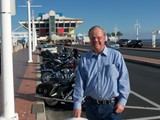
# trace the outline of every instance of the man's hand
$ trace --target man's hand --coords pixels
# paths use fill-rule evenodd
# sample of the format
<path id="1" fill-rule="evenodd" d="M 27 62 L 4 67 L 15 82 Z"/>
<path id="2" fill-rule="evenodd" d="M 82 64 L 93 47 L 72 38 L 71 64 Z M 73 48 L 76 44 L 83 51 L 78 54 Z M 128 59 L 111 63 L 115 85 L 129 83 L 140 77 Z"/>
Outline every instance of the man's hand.
<path id="1" fill-rule="evenodd" d="M 115 112 L 118 113 L 122 113 L 124 110 L 124 106 L 120 104 L 116 104 L 115 108 Z"/>
<path id="2" fill-rule="evenodd" d="M 73 116 L 77 118 L 81 117 L 81 109 L 74 109 L 73 112 Z"/>

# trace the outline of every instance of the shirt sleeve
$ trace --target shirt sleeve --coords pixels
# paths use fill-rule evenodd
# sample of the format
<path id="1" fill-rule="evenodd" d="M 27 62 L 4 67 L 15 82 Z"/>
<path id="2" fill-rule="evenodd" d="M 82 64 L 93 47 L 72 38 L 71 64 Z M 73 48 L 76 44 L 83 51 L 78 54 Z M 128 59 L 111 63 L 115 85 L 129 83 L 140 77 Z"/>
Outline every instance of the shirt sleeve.
<path id="1" fill-rule="evenodd" d="M 81 106 L 84 94 L 84 75 L 85 77 L 84 72 L 82 65 L 83 67 L 82 59 L 80 59 L 78 67 L 77 72 L 75 83 L 74 92 L 73 96 L 74 100 L 74 109 L 81 109 Z"/>
<path id="2" fill-rule="evenodd" d="M 124 106 L 126 105 L 128 97 L 129 97 L 130 91 L 130 84 L 128 70 L 125 63 L 123 56 L 121 54 L 120 60 L 118 60 L 119 62 L 119 68 L 118 66 L 119 70 L 119 76 L 118 83 L 119 91 L 118 91 L 120 95 L 119 96 L 118 103 Z"/>

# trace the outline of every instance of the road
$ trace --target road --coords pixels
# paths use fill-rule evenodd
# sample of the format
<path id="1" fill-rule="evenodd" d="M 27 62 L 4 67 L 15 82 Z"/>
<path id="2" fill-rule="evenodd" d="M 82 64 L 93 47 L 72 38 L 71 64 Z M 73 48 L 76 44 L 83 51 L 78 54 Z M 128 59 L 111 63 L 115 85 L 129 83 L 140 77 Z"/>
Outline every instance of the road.
<path id="1" fill-rule="evenodd" d="M 130 77 L 131 87 L 131 94 L 129 98 L 129 100 L 127 104 L 127 108 L 123 114 L 122 114 L 124 119 L 140 119 L 142 116 L 142 118 L 147 117 L 159 116 L 159 118 L 156 120 L 160 119 L 159 112 L 160 112 L 160 99 L 158 91 L 160 90 L 159 86 L 160 82 L 159 80 L 160 76 L 160 72 L 158 68 L 151 67 L 133 63 L 126 62 Z M 149 120 L 151 120 L 150 118 Z"/>
<path id="2" fill-rule="evenodd" d="M 159 116 L 160 110 L 160 99 L 158 91 L 160 91 L 160 86 L 159 88 L 160 80 L 159 82 L 160 74 L 160 70 L 157 68 L 152 67 L 150 66 L 146 66 L 142 64 L 138 64 L 134 63 L 126 62 L 130 77 L 131 87 L 131 92 L 126 108 L 123 114 L 122 115 L 123 119 L 132 120 L 136 120 L 142 118 L 148 117 L 148 120 L 157 119 L 157 120 L 160 119 L 160 114 Z M 72 105 L 65 105 L 63 104 L 53 108 L 46 107 L 46 114 L 47 120 L 63 120 L 72 116 Z M 143 55 L 143 57 L 148 57 L 155 58 L 159 59 L 160 55 L 160 52 L 139 51 L 131 50 L 125 50 L 119 51 L 123 53 L 124 54 L 135 55 L 139 56 Z"/>
<path id="3" fill-rule="evenodd" d="M 160 51 L 156 52 L 155 51 L 147 50 L 143 49 L 143 52 L 142 49 L 123 49 L 123 48 L 119 50 L 122 54 L 131 55 L 135 56 L 144 57 L 156 59 L 160 59 Z"/>
<path id="4" fill-rule="evenodd" d="M 156 59 L 160 59 L 160 47 L 159 49 L 145 48 L 129 48 L 123 47 L 118 50 L 123 54 L 136 56 L 143 57 L 152 58 Z M 72 47 L 86 49 L 90 49 L 90 46 L 88 45 L 75 45 Z"/>

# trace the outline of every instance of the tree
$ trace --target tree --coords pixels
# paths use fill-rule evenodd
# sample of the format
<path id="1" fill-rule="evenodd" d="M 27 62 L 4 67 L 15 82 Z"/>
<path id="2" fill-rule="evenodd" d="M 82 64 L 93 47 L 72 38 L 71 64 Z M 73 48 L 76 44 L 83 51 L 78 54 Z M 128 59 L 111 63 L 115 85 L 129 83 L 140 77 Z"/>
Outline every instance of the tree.
<path id="1" fill-rule="evenodd" d="M 109 33 L 107 33 L 106 36 L 109 37 L 112 35 Z"/>
<path id="2" fill-rule="evenodd" d="M 113 33 L 108 33 L 106 34 L 108 38 L 112 36 L 115 36 L 115 32 L 111 32 Z M 118 38 L 119 40 L 120 36 L 122 36 L 123 35 L 119 30 L 116 34 L 116 35 Z"/>
<path id="3" fill-rule="evenodd" d="M 119 30 L 117 33 L 118 38 L 123 35 Z"/>
<path id="4" fill-rule="evenodd" d="M 115 36 L 115 33 L 113 32 L 110 34 L 113 36 Z"/>

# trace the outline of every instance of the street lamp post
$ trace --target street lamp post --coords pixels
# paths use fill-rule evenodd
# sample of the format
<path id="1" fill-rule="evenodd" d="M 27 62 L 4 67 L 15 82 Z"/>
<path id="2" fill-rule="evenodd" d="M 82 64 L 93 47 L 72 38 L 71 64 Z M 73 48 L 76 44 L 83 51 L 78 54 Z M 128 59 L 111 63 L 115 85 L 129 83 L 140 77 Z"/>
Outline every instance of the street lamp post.
<path id="1" fill-rule="evenodd" d="M 117 40 L 117 36 L 118 28 L 115 24 L 114 33 L 115 31 L 115 42 Z"/>
<path id="2" fill-rule="evenodd" d="M 139 28 L 141 28 L 140 24 L 137 19 L 135 26 L 137 31 L 136 33 L 137 39 L 138 41 L 139 37 L 138 39 L 139 36 Z"/>
<path id="3" fill-rule="evenodd" d="M 18 115 L 19 114 L 15 113 L 14 92 L 13 71 L 13 62 L 12 45 L 11 27 L 11 7 L 11 0 L 0 0 L 0 17 L 1 35 L 1 69 L 2 73 L 1 78 L 1 103 L 2 101 L 1 108 L 1 112 L 0 120 L 18 120 Z"/>
<path id="4" fill-rule="evenodd" d="M 34 7 L 43 7 L 41 5 L 37 5 L 31 6 L 30 3 L 31 5 L 30 1 L 32 0 L 27 0 L 28 16 L 28 46 L 29 58 L 28 63 L 29 63 L 33 62 L 32 57 L 32 48 L 31 35 L 31 9 L 29 8 Z M 25 5 L 21 5 L 18 7 L 27 7 Z M 36 44 L 36 43 L 35 42 L 35 44 Z M 34 48 L 33 47 L 33 49 L 34 49 Z"/>
<path id="5" fill-rule="evenodd" d="M 31 20 L 30 16 L 31 18 L 30 11 L 30 0 L 27 1 L 28 9 L 28 46 L 29 58 L 28 63 L 29 63 L 33 62 L 32 57 L 32 53 L 31 40 Z"/>
<path id="6" fill-rule="evenodd" d="M 34 16 L 34 10 L 32 10 L 32 39 L 33 45 L 32 43 L 33 48 L 32 51 L 34 52 L 36 50 L 36 46 L 34 45 L 36 45 L 35 41 L 36 43 L 35 33 L 35 29 Z"/>

